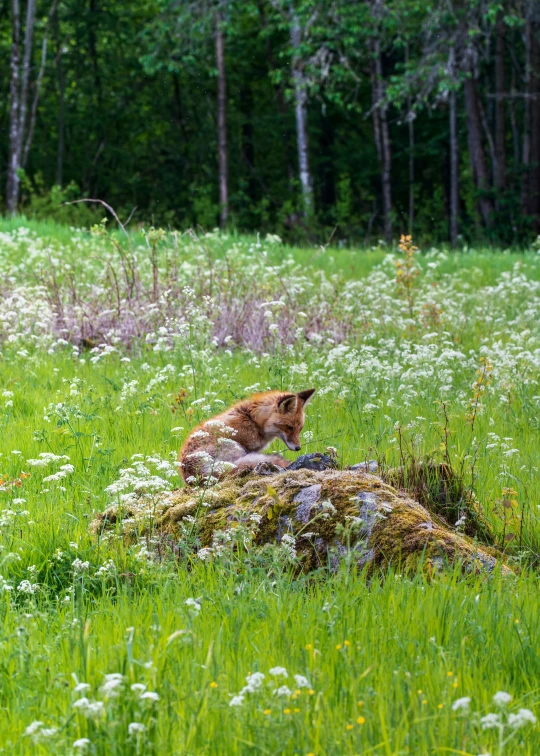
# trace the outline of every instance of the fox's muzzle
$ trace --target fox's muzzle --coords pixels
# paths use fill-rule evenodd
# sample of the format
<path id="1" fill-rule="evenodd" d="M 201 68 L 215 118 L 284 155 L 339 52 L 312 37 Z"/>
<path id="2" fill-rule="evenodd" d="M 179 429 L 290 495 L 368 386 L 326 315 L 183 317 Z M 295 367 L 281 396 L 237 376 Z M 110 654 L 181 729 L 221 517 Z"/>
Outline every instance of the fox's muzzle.
<path id="1" fill-rule="evenodd" d="M 292 451 L 299 451 L 301 448 L 301 446 L 293 443 L 283 436 L 282 435 L 282 439 L 288 448 Z"/>

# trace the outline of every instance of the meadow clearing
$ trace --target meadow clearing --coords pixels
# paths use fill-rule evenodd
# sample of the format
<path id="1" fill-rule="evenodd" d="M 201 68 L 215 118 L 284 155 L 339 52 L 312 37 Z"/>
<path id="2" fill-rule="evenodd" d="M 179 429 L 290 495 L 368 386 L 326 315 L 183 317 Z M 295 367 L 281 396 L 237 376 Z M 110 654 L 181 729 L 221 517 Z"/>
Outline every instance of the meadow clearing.
<path id="1" fill-rule="evenodd" d="M 540 753 L 540 649 L 539 636 L 540 477 L 538 473 L 540 408 L 540 256 L 534 247 L 526 252 L 480 250 L 404 249 L 291 249 L 276 238 L 136 232 L 130 242 L 101 226 L 93 232 L 18 220 L 0 224 L 0 476 L 0 754 L 278 754 L 312 756 L 348 754 L 493 756 Z M 250 392 L 271 388 L 298 389 L 318 389 L 307 411 L 303 452 L 334 447 L 342 465 L 373 458 L 390 467 L 415 459 L 448 460 L 474 490 L 516 575 L 462 575 L 458 569 L 432 576 L 402 573 L 398 564 L 383 578 L 370 580 L 351 569 L 298 576 L 280 544 L 262 554 L 249 546 L 201 558 L 196 537 L 188 532 L 179 556 L 156 553 L 146 538 L 127 546 L 121 538 L 95 539 L 88 530 L 94 514 L 137 491 L 160 493 L 182 485 L 175 458 L 190 427 Z"/>

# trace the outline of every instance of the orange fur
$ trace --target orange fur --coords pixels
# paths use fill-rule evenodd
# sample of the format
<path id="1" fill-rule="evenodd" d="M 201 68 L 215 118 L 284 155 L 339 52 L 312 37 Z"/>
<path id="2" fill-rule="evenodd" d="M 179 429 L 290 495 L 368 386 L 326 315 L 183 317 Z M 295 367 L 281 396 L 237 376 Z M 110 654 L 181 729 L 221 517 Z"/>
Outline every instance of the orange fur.
<path id="1" fill-rule="evenodd" d="M 297 393 L 278 391 L 258 393 L 236 404 L 193 429 L 180 450 L 179 459 L 182 474 L 186 482 L 194 482 L 212 476 L 218 478 L 227 472 L 227 468 L 252 468 L 262 461 L 269 461 L 285 468 L 289 463 L 279 455 L 261 455 L 262 450 L 277 438 L 281 438 L 291 450 L 300 451 L 300 433 L 304 424 L 304 408 L 315 390 L 311 389 Z"/>

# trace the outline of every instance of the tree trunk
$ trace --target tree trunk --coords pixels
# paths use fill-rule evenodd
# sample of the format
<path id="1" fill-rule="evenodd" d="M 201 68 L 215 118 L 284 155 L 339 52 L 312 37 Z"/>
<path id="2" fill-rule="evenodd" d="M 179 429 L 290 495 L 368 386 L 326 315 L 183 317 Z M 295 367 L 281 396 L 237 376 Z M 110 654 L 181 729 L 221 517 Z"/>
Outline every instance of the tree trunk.
<path id="1" fill-rule="evenodd" d="M 36 0 L 27 0 L 27 7 L 25 31 L 24 46 L 24 54 L 22 66 L 20 106 L 19 116 L 21 125 L 19 133 L 19 143 L 18 147 L 19 159 L 19 163 L 21 162 L 27 115 L 30 72 L 33 36 L 36 7 Z"/>
<path id="2" fill-rule="evenodd" d="M 14 215 L 17 210 L 19 191 L 19 165 L 18 152 L 20 121 L 20 10 L 18 0 L 12 0 L 12 38 L 10 68 L 10 121 L 8 171 L 6 197 L 7 210 L 10 215 Z"/>
<path id="3" fill-rule="evenodd" d="M 58 186 L 62 186 L 63 182 L 63 172 L 65 129 L 65 78 L 62 60 L 62 49 L 59 37 L 58 20 L 58 16 L 56 13 L 55 18 L 55 34 L 57 49 L 57 67 L 59 94 L 58 117 L 58 137 L 57 148 L 56 177 L 55 181 Z"/>
<path id="4" fill-rule="evenodd" d="M 496 178 L 498 171 L 496 148 L 495 144 L 484 108 L 481 99 L 478 97 L 478 107 L 483 130 L 487 143 L 491 160 L 492 172 L 492 180 L 494 186 L 495 184 Z"/>
<path id="5" fill-rule="evenodd" d="M 522 162 L 524 173 L 522 180 L 521 201 L 521 208 L 523 215 L 527 215 L 529 211 L 529 173 L 531 158 L 532 103 L 530 98 L 531 90 L 531 70 L 532 32 L 531 23 L 528 18 L 525 23 L 524 36 L 525 59 L 524 72 L 525 93 L 524 108 L 522 152 Z"/>
<path id="6" fill-rule="evenodd" d="M 290 33 L 290 39 L 293 52 L 292 73 L 294 88 L 295 113 L 296 123 L 299 175 L 302 193 L 303 213 L 305 218 L 311 216 L 313 211 L 313 190 L 309 164 L 307 115 L 307 95 L 302 63 L 300 57 L 299 51 L 301 43 L 302 31 L 297 17 L 293 15 L 291 20 Z"/>
<path id="7" fill-rule="evenodd" d="M 380 42 L 377 38 L 374 43 L 374 50 L 372 68 L 372 78 L 373 118 L 376 144 L 381 168 L 381 176 L 384 222 L 384 236 L 387 243 L 391 243 L 393 234 L 392 229 L 392 204 L 391 181 L 391 152 L 389 131 L 387 115 L 387 108 L 384 102 L 384 90 Z"/>
<path id="8" fill-rule="evenodd" d="M 517 172 L 520 161 L 520 140 L 516 114 L 516 110 L 515 105 L 517 96 L 517 92 L 515 74 L 515 70 L 513 67 L 512 72 L 510 98 L 510 117 L 512 134 L 513 154 L 513 174 Z"/>
<path id="9" fill-rule="evenodd" d="M 505 54 L 505 26 L 504 21 L 501 16 L 497 22 L 496 35 L 495 64 L 495 145 L 496 163 L 495 186 L 499 193 L 505 190 L 507 183 L 507 167 L 505 137 L 505 66 L 504 62 Z"/>
<path id="10" fill-rule="evenodd" d="M 228 167 L 226 113 L 226 75 L 224 51 L 224 37 L 222 23 L 222 14 L 218 11 L 215 19 L 216 25 L 215 40 L 216 65 L 218 74 L 217 85 L 217 117 L 218 141 L 219 187 L 220 217 L 220 226 L 223 230 L 227 224 L 229 210 L 228 195 Z"/>
<path id="11" fill-rule="evenodd" d="M 451 90 L 449 98 L 449 126 L 450 148 L 450 239 L 452 247 L 456 247 L 459 230 L 459 153 L 457 122 L 457 113 L 456 92 Z"/>
<path id="12" fill-rule="evenodd" d="M 408 224 L 409 235 L 413 233 L 415 207 L 414 206 L 414 121 L 410 116 L 408 122 L 409 150 L 408 169 L 409 191 L 409 201 Z"/>
<path id="13" fill-rule="evenodd" d="M 20 182 L 19 171 L 22 167 L 23 151 L 27 112 L 32 45 L 36 7 L 36 0 L 27 0 L 23 58 L 21 68 L 21 47 L 20 8 L 18 0 L 12 0 L 12 42 L 10 67 L 11 71 L 10 90 L 11 103 L 10 108 L 10 137 L 6 199 L 8 213 L 12 215 L 16 213 L 19 199 Z"/>
<path id="14" fill-rule="evenodd" d="M 414 222 L 414 213 L 415 209 L 414 204 L 414 149 L 415 145 L 414 138 L 414 114 L 412 108 L 412 99 L 409 94 L 407 98 L 407 111 L 409 151 L 408 162 L 409 199 L 408 218 L 408 230 L 410 235 L 412 235 Z M 409 65 L 409 47 L 407 44 L 406 51 L 406 64 Z"/>
<path id="15" fill-rule="evenodd" d="M 241 113 L 242 113 L 241 142 L 241 151 L 242 161 L 247 169 L 247 190 L 249 198 L 253 202 L 257 201 L 257 187 L 255 167 L 255 148 L 253 122 L 253 98 L 250 86 L 247 84 L 241 88 L 239 96 Z"/>
<path id="16" fill-rule="evenodd" d="M 275 88 L 275 93 L 277 105 L 283 130 L 282 134 L 284 143 L 287 167 L 287 173 L 289 188 L 292 195 L 295 177 L 294 160 L 294 148 L 290 134 L 286 124 L 287 118 L 287 108 L 282 85 L 277 84 Z M 270 35 L 266 33 L 266 53 L 269 72 L 277 71 L 277 66 L 271 43 Z M 269 28 L 263 0 L 258 0 L 258 10 L 262 25 L 265 31 Z"/>
<path id="17" fill-rule="evenodd" d="M 58 0 L 53 0 L 49 13 L 42 41 L 41 60 L 38 75 L 35 84 L 35 89 L 27 132 L 22 155 L 22 167 L 26 168 L 29 150 L 32 144 L 33 138 L 42 83 L 46 65 L 49 27 L 52 19 L 56 12 Z"/>
<path id="18" fill-rule="evenodd" d="M 487 228 L 492 225 L 492 212 L 493 208 L 491 199 L 484 194 L 489 190 L 489 181 L 485 155 L 482 138 L 482 123 L 477 91 L 475 82 L 471 73 L 464 83 L 465 105 L 467 124 L 469 155 L 475 184 L 479 196 L 478 205 L 483 224 Z"/>
<path id="19" fill-rule="evenodd" d="M 530 162 L 529 183 L 528 212 L 533 220 L 533 225 L 536 231 L 540 231 L 540 43 L 539 39 L 540 31 L 540 24 L 536 19 L 531 22 L 531 56 L 530 97 L 531 103 Z"/>

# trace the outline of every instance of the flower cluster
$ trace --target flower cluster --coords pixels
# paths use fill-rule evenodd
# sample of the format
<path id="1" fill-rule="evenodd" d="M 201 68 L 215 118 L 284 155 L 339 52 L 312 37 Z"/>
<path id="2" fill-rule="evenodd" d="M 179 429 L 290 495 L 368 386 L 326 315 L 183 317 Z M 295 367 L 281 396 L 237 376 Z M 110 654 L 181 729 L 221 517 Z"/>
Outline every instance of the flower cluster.
<path id="1" fill-rule="evenodd" d="M 279 699 L 296 699 L 301 693 L 303 688 L 307 690 L 313 695 L 313 691 L 307 677 L 300 674 L 296 674 L 292 676 L 293 681 L 291 689 L 284 681 L 289 679 L 289 673 L 285 667 L 278 666 L 271 668 L 268 672 L 269 678 L 264 673 L 256 672 L 249 674 L 246 678 L 246 685 L 242 688 L 240 692 L 232 696 L 228 706 L 235 707 L 239 707 L 243 705 L 247 696 L 251 694 L 265 693 L 270 696 Z"/>

